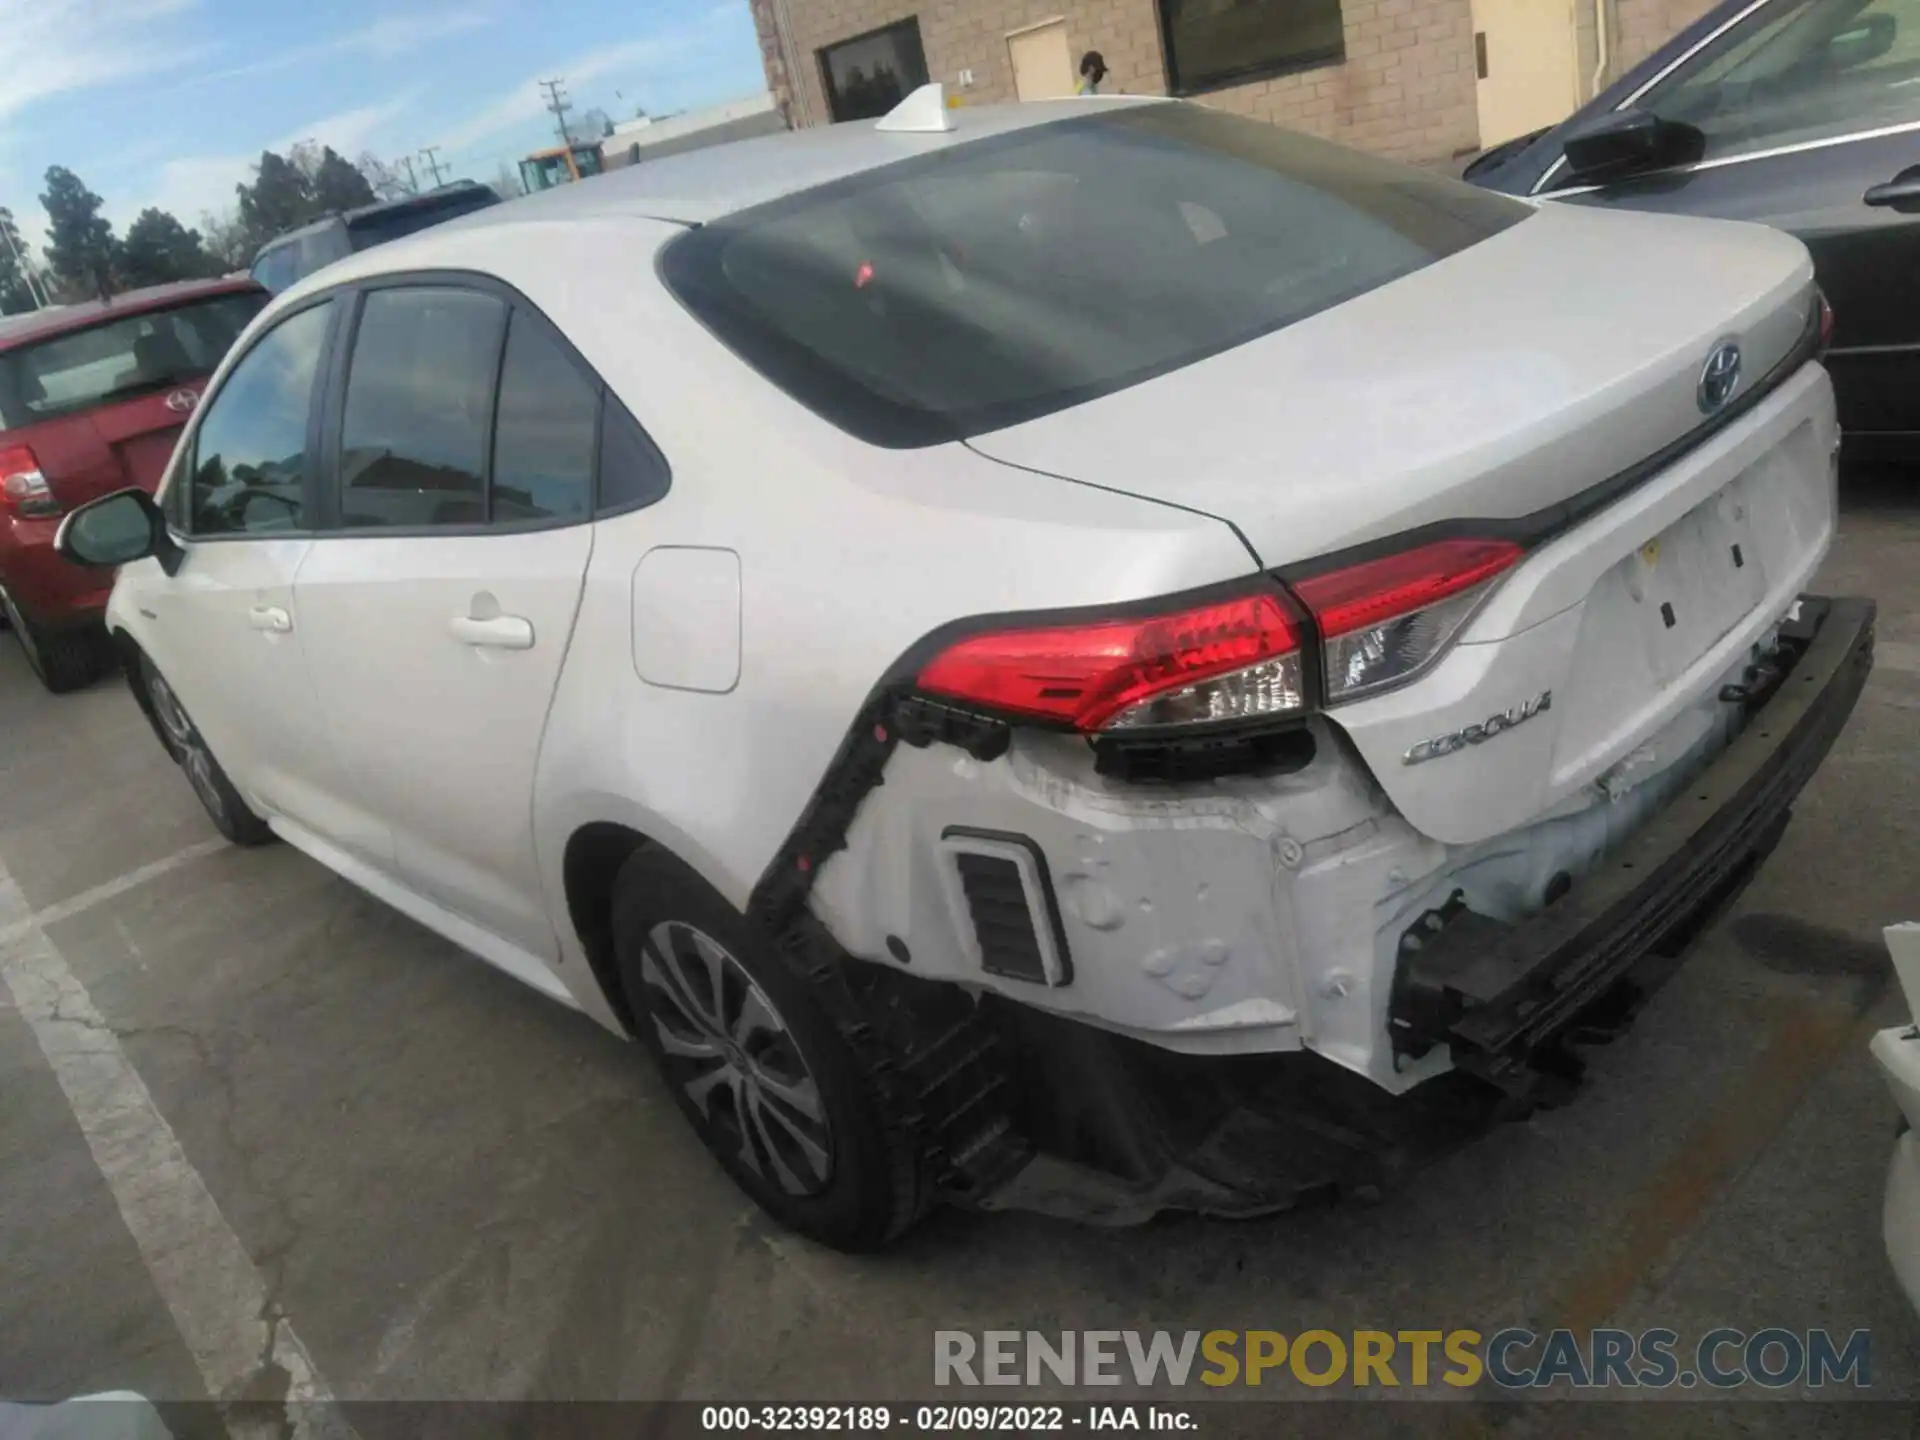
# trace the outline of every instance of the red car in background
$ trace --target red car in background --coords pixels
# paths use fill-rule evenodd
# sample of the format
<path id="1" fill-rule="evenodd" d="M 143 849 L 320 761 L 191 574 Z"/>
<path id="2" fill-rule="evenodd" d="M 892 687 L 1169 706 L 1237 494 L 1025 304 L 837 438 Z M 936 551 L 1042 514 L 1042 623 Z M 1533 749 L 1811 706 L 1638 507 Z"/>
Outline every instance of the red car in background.
<path id="1" fill-rule="evenodd" d="M 82 569 L 58 557 L 52 544 L 62 515 L 91 498 L 134 485 L 154 492 L 207 378 L 269 296 L 256 282 L 244 277 L 155 287 L 0 320 L 0 609 L 37 676 L 57 694 L 95 679 L 105 655 L 101 619 L 113 579 L 111 571 Z"/>

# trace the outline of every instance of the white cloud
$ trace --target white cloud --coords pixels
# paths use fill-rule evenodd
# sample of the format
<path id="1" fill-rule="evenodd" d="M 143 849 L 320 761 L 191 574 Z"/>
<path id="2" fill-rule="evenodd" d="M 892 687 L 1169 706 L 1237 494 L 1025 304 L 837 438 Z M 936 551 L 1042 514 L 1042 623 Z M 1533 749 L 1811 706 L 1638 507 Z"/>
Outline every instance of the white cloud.
<path id="1" fill-rule="evenodd" d="M 546 97 L 540 86 L 544 79 L 561 78 L 571 102 L 579 106 L 592 83 L 609 76 L 630 76 L 668 65 L 682 66 L 690 60 L 690 53 L 718 38 L 736 19 L 731 6 L 714 8 L 694 23 L 653 37 L 599 47 L 570 60 L 544 65 L 489 105 L 442 132 L 438 144 L 457 155 L 514 126 L 538 117 L 546 110 Z"/>
<path id="2" fill-rule="evenodd" d="M 0 0 L 0 122 L 45 99 L 176 66 L 202 53 L 199 48 L 176 40 L 177 16 L 193 8 L 196 0 Z"/>
<path id="3" fill-rule="evenodd" d="M 195 79 L 194 85 L 282 70 L 319 60 L 343 56 L 359 56 L 379 60 L 393 59 L 419 49 L 435 41 L 493 24 L 497 16 L 484 8 L 457 8 L 422 14 L 385 17 L 352 32 L 272 54 L 235 67 L 210 72 Z"/>

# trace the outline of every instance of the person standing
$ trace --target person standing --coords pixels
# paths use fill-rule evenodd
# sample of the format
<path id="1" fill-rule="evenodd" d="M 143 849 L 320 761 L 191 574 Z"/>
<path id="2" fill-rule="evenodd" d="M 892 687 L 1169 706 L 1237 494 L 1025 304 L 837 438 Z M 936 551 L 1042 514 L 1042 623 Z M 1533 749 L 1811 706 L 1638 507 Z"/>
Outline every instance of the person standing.
<path id="1" fill-rule="evenodd" d="M 1097 51 L 1089 50 L 1081 58 L 1079 65 L 1079 79 L 1076 86 L 1076 95 L 1098 95 L 1100 84 L 1108 72 L 1103 56 Z"/>

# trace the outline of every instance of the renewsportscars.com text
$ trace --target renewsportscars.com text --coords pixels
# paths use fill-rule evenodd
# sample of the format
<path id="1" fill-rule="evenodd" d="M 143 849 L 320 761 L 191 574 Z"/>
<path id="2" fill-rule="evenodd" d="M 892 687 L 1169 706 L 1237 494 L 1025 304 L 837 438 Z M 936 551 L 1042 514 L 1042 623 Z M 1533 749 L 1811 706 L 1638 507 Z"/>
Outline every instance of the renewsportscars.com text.
<path id="1" fill-rule="evenodd" d="M 1534 1332 L 1513 1327 L 1486 1334 L 1474 1329 L 1251 1331 L 935 1331 L 933 1380 L 937 1386 L 1292 1386 L 1373 1389 L 1476 1386 L 1484 1380 L 1512 1390 L 1637 1388 L 1836 1387 L 1872 1387 L 1870 1332 L 1721 1327 L 1687 1341 L 1671 1329 Z"/>

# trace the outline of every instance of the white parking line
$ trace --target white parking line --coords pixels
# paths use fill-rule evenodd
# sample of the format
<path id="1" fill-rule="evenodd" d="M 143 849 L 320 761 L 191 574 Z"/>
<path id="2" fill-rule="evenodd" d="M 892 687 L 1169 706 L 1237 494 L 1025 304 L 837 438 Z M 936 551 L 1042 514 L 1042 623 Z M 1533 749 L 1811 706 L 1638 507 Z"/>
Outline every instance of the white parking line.
<path id="1" fill-rule="evenodd" d="M 214 1398 L 259 1398 L 262 1372 L 276 1366 L 287 1375 L 288 1416 L 299 1434 L 353 1435 L 334 1407 L 332 1393 L 173 1133 L 117 1039 L 44 929 L 44 916 L 76 910 L 186 862 L 203 848 L 196 846 L 34 916 L 10 873 L 0 864 L 0 974 L 52 1069 L 155 1285 Z"/>
<path id="2" fill-rule="evenodd" d="M 100 904 L 197 859 L 229 848 L 228 842 L 217 836 L 188 847 L 82 892 L 10 924 L 0 921 L 0 943 L 8 942 L 34 925 L 45 927 L 73 917 Z"/>

